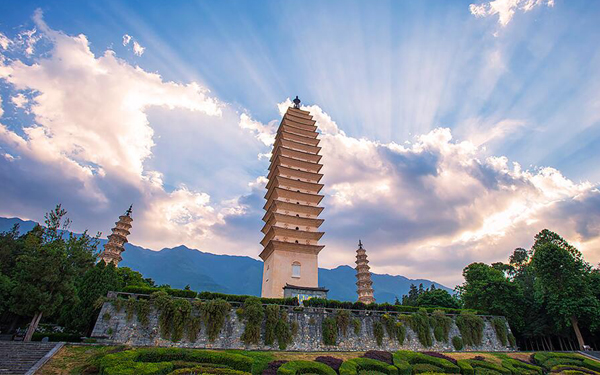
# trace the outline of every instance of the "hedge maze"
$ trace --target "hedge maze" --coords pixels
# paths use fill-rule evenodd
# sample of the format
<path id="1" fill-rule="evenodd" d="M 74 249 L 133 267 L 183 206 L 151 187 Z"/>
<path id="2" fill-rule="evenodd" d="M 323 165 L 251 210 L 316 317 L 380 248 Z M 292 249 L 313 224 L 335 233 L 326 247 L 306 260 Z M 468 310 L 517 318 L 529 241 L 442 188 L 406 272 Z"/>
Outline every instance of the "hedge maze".
<path id="1" fill-rule="evenodd" d="M 119 351 L 96 358 L 93 364 L 97 373 L 108 375 L 119 374 L 139 374 L 143 375 L 156 374 L 172 375 L 195 374 L 238 375 L 290 375 L 309 374 L 332 375 L 402 375 L 427 374 L 499 375 L 590 374 L 600 374 L 600 363 L 575 353 L 560 353 L 544 352 L 536 353 L 527 361 L 499 353 L 485 356 L 473 354 L 471 359 L 461 356 L 457 359 L 437 352 L 415 352 L 402 350 L 391 353 L 383 351 L 368 351 L 361 357 L 344 360 L 328 356 L 318 357 L 313 361 L 307 360 L 275 360 L 275 354 L 269 352 L 231 351 L 217 351 L 175 348 L 148 348 L 128 349 L 122 346 Z"/>

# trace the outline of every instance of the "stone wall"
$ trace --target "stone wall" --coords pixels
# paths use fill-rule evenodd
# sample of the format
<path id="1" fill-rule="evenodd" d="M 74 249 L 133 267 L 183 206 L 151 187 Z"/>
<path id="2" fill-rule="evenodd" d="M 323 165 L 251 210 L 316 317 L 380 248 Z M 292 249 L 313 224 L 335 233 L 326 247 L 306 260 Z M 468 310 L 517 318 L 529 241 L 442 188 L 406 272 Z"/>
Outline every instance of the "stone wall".
<path id="1" fill-rule="evenodd" d="M 351 351 L 382 350 L 393 351 L 401 349 L 414 350 L 454 351 L 451 340 L 455 336 L 461 336 L 457 326 L 453 323 L 450 331 L 449 342 L 435 342 L 432 347 L 426 348 L 421 345 L 415 333 L 407 326 L 407 338 L 401 347 L 396 339 L 392 339 L 385 333 L 382 346 L 378 346 L 373 331 L 373 323 L 381 318 L 383 312 L 369 311 L 353 311 L 353 318 L 358 318 L 361 322 L 360 334 L 355 334 L 351 324 L 345 337 L 340 333 L 335 346 L 324 346 L 322 336 L 322 322 L 326 317 L 334 316 L 336 310 L 330 309 L 281 306 L 282 309 L 287 310 L 288 322 L 298 322 L 298 332 L 286 349 L 292 351 Z M 195 342 L 189 342 L 185 335 L 181 341 L 175 343 L 169 340 L 161 338 L 158 326 L 158 312 L 152 307 L 149 317 L 149 323 L 147 328 L 142 327 L 135 316 L 128 322 L 125 307 L 118 312 L 112 302 L 105 302 L 91 336 L 106 342 L 136 346 L 170 346 L 190 348 L 238 349 L 259 350 L 278 350 L 276 342 L 273 346 L 259 345 L 246 346 L 240 339 L 244 329 L 244 322 L 239 320 L 234 307 L 230 313 L 217 339 L 213 342 L 208 341 L 203 324 Z M 490 322 L 491 316 L 484 317 L 485 325 L 482 346 L 464 348 L 470 351 L 507 351 L 512 349 L 501 345 Z"/>

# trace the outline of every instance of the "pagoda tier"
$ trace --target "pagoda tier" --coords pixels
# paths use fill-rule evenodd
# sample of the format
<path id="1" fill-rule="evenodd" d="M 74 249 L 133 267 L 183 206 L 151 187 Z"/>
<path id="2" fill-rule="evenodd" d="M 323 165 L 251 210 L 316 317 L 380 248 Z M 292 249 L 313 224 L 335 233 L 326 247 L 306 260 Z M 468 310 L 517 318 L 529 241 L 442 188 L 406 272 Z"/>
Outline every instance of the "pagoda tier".
<path id="1" fill-rule="evenodd" d="M 285 285 L 293 285 L 297 287 L 318 288 L 318 255 L 324 246 L 317 244 L 324 233 L 318 230 L 324 220 L 317 218 L 323 209 L 319 205 L 324 196 L 319 194 L 324 186 L 319 182 L 323 176 L 320 172 L 322 168 L 318 134 L 316 124 L 309 112 L 289 107 L 281 122 L 277 132 L 270 162 L 264 208 L 266 212 L 263 218 L 265 223 L 262 229 L 264 237 L 261 243 L 263 250 L 260 255 L 264 262 L 262 297 L 283 297 Z"/>
<path id="2" fill-rule="evenodd" d="M 119 217 L 119 221 L 114 224 L 116 225 L 112 230 L 112 234 L 108 236 L 108 241 L 104 246 L 104 251 L 100 254 L 99 259 L 104 261 L 106 264 L 113 263 L 116 267 L 122 259 L 121 254 L 125 251 L 124 246 L 128 241 L 127 237 L 130 233 L 132 218 L 131 219 L 132 208 L 131 205 L 125 214 Z"/>
<path id="3" fill-rule="evenodd" d="M 356 283 L 357 287 L 358 301 L 369 304 L 376 302 L 373 296 L 373 292 L 372 283 L 370 269 L 367 258 L 366 251 L 362 246 L 360 239 L 359 241 L 359 249 L 357 249 L 356 271 L 357 271 L 356 275 L 357 281 Z"/>

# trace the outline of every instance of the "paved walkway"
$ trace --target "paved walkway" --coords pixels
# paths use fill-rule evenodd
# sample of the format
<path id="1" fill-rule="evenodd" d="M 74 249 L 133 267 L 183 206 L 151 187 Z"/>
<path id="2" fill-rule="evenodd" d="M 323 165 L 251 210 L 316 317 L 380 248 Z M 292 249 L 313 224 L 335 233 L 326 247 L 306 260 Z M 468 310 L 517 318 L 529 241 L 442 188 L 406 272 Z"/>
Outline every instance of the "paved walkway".
<path id="1" fill-rule="evenodd" d="M 32 375 L 59 349 L 63 346 L 63 343 L 20 342 L 8 341 L 0 341 L 0 375 Z"/>

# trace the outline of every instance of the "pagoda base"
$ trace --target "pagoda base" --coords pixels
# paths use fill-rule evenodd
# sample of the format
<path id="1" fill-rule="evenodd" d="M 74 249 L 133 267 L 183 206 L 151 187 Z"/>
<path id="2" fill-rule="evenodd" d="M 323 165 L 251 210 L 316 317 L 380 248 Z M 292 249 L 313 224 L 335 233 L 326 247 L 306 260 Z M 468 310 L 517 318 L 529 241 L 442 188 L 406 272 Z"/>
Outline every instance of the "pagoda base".
<path id="1" fill-rule="evenodd" d="M 321 298 L 326 299 L 327 295 L 328 289 L 321 287 L 304 287 L 287 284 L 283 287 L 284 293 L 284 298 L 290 298 L 297 297 L 300 303 L 311 298 Z"/>

